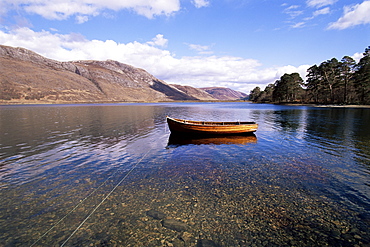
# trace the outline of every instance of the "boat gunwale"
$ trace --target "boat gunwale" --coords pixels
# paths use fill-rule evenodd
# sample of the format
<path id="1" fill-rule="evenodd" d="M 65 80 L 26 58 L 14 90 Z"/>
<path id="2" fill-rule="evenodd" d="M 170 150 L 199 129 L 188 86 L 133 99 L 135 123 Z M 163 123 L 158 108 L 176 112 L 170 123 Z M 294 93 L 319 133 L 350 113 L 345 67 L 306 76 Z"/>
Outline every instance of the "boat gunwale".
<path id="1" fill-rule="evenodd" d="M 180 124 L 187 125 L 206 126 L 237 126 L 241 125 L 242 126 L 253 125 L 257 125 L 257 123 L 255 122 L 249 121 L 236 121 L 232 122 L 226 121 L 222 122 L 204 121 L 188 120 L 184 119 L 180 119 L 174 118 L 167 116 L 167 119 L 169 119 Z"/>

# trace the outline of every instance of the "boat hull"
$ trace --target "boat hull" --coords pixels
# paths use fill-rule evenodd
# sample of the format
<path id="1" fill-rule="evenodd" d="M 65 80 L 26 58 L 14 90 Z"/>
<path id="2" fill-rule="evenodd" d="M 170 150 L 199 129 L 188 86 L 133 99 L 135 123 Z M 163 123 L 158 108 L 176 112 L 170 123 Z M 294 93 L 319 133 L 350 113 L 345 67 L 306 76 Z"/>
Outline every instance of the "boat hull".
<path id="1" fill-rule="evenodd" d="M 220 135 L 239 134 L 254 133 L 257 129 L 259 125 L 254 122 L 215 122 L 197 121 L 178 119 L 167 117 L 167 121 L 170 131 L 176 133 L 202 134 L 211 135 Z"/>

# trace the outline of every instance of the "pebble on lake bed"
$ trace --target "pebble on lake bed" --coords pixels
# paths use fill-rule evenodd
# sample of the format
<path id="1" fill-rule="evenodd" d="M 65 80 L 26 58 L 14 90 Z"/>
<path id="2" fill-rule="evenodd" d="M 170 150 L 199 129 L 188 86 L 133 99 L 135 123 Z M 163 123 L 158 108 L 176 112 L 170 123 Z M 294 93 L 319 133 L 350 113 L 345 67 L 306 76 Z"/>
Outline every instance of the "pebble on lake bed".
<path id="1" fill-rule="evenodd" d="M 184 222 L 178 220 L 172 219 L 166 219 L 166 215 L 162 212 L 155 210 L 151 209 L 146 212 L 147 215 L 157 220 L 162 220 L 161 223 L 163 227 L 180 232 L 185 231 L 189 228 L 188 227 Z"/>
<path id="2" fill-rule="evenodd" d="M 160 220 L 164 219 L 167 216 L 164 213 L 156 210 L 150 210 L 146 212 L 147 215 L 155 219 Z"/>
<path id="3" fill-rule="evenodd" d="M 165 219 L 161 221 L 163 227 L 180 232 L 185 231 L 187 230 L 188 226 L 184 223 L 180 221 L 173 219 Z"/>
<path id="4" fill-rule="evenodd" d="M 197 241 L 197 245 L 195 246 L 200 247 L 218 247 L 221 245 L 216 244 L 214 241 L 206 239 L 200 239 Z"/>

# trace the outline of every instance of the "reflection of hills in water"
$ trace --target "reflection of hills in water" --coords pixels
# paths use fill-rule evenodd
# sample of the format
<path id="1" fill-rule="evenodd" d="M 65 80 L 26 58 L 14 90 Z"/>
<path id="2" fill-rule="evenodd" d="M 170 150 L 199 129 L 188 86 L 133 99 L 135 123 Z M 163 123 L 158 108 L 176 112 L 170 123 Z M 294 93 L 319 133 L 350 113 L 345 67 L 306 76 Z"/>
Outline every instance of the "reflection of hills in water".
<path id="1" fill-rule="evenodd" d="M 236 144 L 243 145 L 251 143 L 257 143 L 257 138 L 254 134 L 246 135 L 238 135 L 216 136 L 195 136 L 179 135 L 171 133 L 168 142 L 168 147 L 169 147 L 193 144 L 193 145 L 210 144 L 218 145 L 225 144 Z"/>

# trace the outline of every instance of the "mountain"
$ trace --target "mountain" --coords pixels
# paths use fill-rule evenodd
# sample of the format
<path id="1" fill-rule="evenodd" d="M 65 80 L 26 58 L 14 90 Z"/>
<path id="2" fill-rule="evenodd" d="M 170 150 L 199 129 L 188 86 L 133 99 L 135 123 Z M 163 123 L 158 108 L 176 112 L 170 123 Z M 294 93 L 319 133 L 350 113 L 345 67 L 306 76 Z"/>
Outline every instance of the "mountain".
<path id="1" fill-rule="evenodd" d="M 208 93 L 213 97 L 219 100 L 238 100 L 247 97 L 247 94 L 233 90 L 228 88 L 220 87 L 207 87 L 203 88 L 199 88 L 201 89 Z"/>
<path id="2" fill-rule="evenodd" d="M 163 81 L 156 78 L 144 70 L 111 60 L 103 61 L 86 61 L 60 62 L 46 58 L 26 49 L 0 46 L 0 100 L 31 101 L 40 100 L 44 102 L 92 102 L 159 101 L 184 100 L 200 100 L 200 99 L 192 97 Z"/>
<path id="3" fill-rule="evenodd" d="M 171 84 L 171 86 L 175 87 L 179 90 L 183 92 L 192 97 L 197 98 L 204 100 L 209 100 L 213 101 L 218 100 L 212 96 L 212 95 L 201 89 L 192 87 L 190 86 L 186 86 L 174 84 Z"/>
<path id="4" fill-rule="evenodd" d="M 172 85 L 156 78 L 143 69 L 138 68 L 112 60 L 102 61 L 80 61 L 62 62 L 46 58 L 32 51 L 22 48 L 17 48 L 0 45 L 0 102 L 19 103 L 47 103 L 88 102 L 147 102 L 170 101 L 203 100 L 218 100 L 214 96 L 200 89 L 193 88 L 188 86 Z"/>

